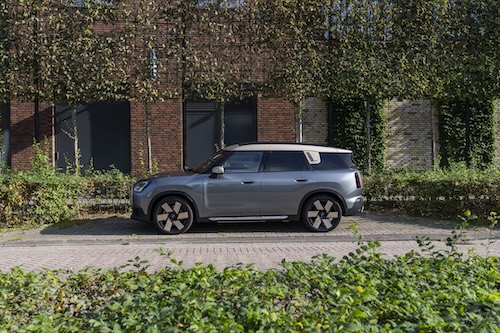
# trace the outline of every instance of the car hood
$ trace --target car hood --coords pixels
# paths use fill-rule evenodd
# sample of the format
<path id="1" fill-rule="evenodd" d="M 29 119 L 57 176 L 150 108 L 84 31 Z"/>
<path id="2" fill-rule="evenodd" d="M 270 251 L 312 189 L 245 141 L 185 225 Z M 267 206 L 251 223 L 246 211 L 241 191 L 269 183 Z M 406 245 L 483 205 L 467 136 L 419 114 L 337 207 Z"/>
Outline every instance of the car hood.
<path id="1" fill-rule="evenodd" d="M 189 172 L 177 171 L 175 172 L 165 172 L 156 174 L 150 177 L 149 179 L 155 179 L 162 178 L 175 177 L 190 176 L 195 174 L 193 172 Z"/>
<path id="2" fill-rule="evenodd" d="M 191 172 L 184 172 L 180 171 L 178 172 L 174 172 L 160 173 L 150 177 L 150 178 L 146 179 L 157 184 L 181 185 L 185 184 L 189 182 L 199 174 Z"/>

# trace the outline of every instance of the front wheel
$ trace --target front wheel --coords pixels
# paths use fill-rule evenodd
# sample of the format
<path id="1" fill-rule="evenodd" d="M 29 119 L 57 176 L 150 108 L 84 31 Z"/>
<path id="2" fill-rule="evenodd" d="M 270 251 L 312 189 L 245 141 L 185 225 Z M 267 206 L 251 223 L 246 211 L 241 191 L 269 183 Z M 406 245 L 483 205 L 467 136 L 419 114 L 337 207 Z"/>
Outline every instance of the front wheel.
<path id="1" fill-rule="evenodd" d="M 302 220 L 306 227 L 313 231 L 320 232 L 327 232 L 336 228 L 340 222 L 342 214 L 342 210 L 340 205 L 333 197 L 326 195 L 317 195 L 307 200 L 302 211 Z"/>
<path id="2" fill-rule="evenodd" d="M 153 214 L 153 221 L 158 230 L 164 234 L 172 235 L 184 233 L 192 226 L 194 219 L 193 209 L 189 203 L 184 198 L 173 196 L 164 198 L 156 205 Z"/>

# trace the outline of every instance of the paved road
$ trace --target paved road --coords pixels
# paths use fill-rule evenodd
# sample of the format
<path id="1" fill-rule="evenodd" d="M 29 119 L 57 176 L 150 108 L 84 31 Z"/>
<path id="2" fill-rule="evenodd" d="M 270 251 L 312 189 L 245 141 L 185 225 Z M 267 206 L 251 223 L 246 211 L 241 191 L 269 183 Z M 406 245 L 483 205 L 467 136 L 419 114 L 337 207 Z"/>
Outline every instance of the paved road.
<path id="1" fill-rule="evenodd" d="M 184 261 L 183 267 L 190 267 L 199 262 L 206 264 L 213 264 L 220 269 L 240 263 L 253 264 L 260 269 L 279 268 L 279 263 L 284 259 L 291 261 L 309 261 L 313 255 L 324 253 L 340 258 L 357 248 L 356 239 L 349 227 L 353 222 L 357 225 L 359 232 L 368 240 L 378 240 L 381 244 L 380 251 L 388 256 L 403 254 L 412 250 L 420 251 L 414 238 L 425 235 L 436 241 L 437 248 L 445 249 L 444 243 L 440 241 L 450 236 L 454 226 L 453 222 L 385 215 L 368 214 L 358 217 L 345 217 L 338 228 L 329 233 L 309 233 L 299 222 L 286 222 L 235 224 L 205 224 L 195 225 L 188 233 L 177 236 L 160 236 L 152 226 L 121 217 L 91 220 L 69 227 L 54 226 L 21 232 L 0 233 L 0 270 L 7 271 L 13 267 L 21 265 L 27 270 L 58 269 L 68 269 L 79 270 L 89 266 L 102 268 L 115 267 L 130 264 L 129 260 L 139 257 L 142 261 L 147 259 L 150 270 L 173 265 L 167 256 L 159 254 L 159 247 L 165 252 L 171 252 L 173 258 Z M 468 230 L 458 248 L 465 253 L 473 249 L 477 254 L 500 256 L 500 233 L 496 230 L 491 232 L 484 228 L 473 228 Z"/>

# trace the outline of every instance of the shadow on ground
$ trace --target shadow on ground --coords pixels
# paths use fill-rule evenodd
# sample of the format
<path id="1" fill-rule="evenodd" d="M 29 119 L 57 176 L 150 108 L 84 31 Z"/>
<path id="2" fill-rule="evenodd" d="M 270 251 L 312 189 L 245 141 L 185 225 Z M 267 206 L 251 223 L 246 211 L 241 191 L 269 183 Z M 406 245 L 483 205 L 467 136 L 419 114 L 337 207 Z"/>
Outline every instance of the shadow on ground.
<path id="1" fill-rule="evenodd" d="M 154 225 L 144 222 L 139 222 L 128 218 L 120 217 L 111 217 L 107 218 L 103 218 L 86 220 L 74 222 L 69 225 L 65 224 L 61 225 L 58 224 L 46 227 L 40 233 L 44 235 L 67 235 L 98 236 L 107 235 L 111 236 L 130 235 L 161 235 Z M 308 230 L 299 222 L 256 222 L 254 223 L 195 223 L 192 227 L 186 234 L 215 233 L 224 233 L 228 234 L 235 233 L 249 233 L 258 232 L 281 233 L 302 233 Z"/>
<path id="2" fill-rule="evenodd" d="M 67 224 L 50 226 L 42 230 L 40 234 L 49 235 L 116 236 L 134 235 L 155 236 L 162 236 L 152 224 L 137 221 L 124 217 L 116 217 L 100 218 L 77 221 Z M 344 217 L 337 229 L 329 234 L 352 234 L 348 229 L 351 224 L 356 223 L 362 234 L 376 234 L 380 232 L 385 233 L 398 230 L 411 228 L 415 229 L 426 228 L 450 231 L 456 226 L 456 222 L 385 214 L 370 213 L 359 216 L 351 217 Z M 230 235 L 234 233 L 310 233 L 306 227 L 298 221 L 290 222 L 266 222 L 244 223 L 197 223 L 185 234 L 225 234 Z"/>

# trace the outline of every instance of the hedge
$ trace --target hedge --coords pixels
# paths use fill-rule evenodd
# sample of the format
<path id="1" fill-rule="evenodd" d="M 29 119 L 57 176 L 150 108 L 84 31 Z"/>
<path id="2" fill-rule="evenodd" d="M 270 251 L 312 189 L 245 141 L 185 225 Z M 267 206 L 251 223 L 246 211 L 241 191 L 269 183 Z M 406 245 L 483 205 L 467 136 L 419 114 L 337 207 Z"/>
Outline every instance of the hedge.
<path id="1" fill-rule="evenodd" d="M 456 165 L 448 170 L 433 170 L 425 172 L 404 172 L 364 177 L 364 193 L 367 199 L 368 209 L 374 211 L 381 211 L 389 209 L 396 209 L 405 214 L 417 216 L 426 216 L 446 218 L 456 218 L 457 212 L 472 211 L 480 217 L 485 218 L 493 211 L 500 211 L 500 171 L 494 169 L 480 170 L 467 168 L 463 165 Z"/>
<path id="2" fill-rule="evenodd" d="M 105 212 L 127 212 L 129 208 L 130 187 L 134 178 L 116 171 L 93 173 L 84 177 L 50 171 L 35 170 L 26 172 L 7 172 L 0 175 L 0 227 L 8 227 L 28 225 L 39 226 L 61 222 L 73 218 L 81 213 L 98 211 Z"/>
<path id="3" fill-rule="evenodd" d="M 426 256 L 413 252 L 391 259 L 382 259 L 375 243 L 360 244 L 358 250 L 336 263 L 332 257 L 324 255 L 316 256 L 310 263 L 282 261 L 280 270 L 259 271 L 250 266 L 234 266 L 220 271 L 212 266 L 197 265 L 186 270 L 181 266 L 167 267 L 151 273 L 147 272 L 147 263 L 136 258 L 129 267 L 106 270 L 89 268 L 78 272 L 46 270 L 42 272 L 26 272 L 21 267 L 0 274 L 0 331 L 13 332 L 278 332 L 496 332 L 500 326 L 500 257 L 463 257 L 452 248 L 444 252 L 433 252 L 431 244 L 420 241 Z"/>

